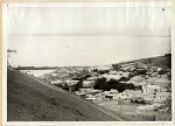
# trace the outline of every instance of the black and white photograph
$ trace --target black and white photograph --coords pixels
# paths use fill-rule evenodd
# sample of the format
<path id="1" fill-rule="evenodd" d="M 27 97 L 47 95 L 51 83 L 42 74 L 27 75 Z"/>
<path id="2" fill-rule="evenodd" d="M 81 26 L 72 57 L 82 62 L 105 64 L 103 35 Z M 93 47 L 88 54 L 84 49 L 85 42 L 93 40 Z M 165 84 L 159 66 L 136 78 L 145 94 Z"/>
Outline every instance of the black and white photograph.
<path id="1" fill-rule="evenodd" d="M 173 103 L 172 66 L 172 3 L 167 2 L 147 3 L 126 3 L 122 2 L 118 3 L 75 3 L 15 4 L 5 4 L 3 8 L 4 12 L 4 20 L 3 27 L 5 32 L 4 55 L 6 53 L 4 67 L 4 76 L 6 80 L 4 84 L 4 88 L 7 92 L 4 92 L 5 99 L 5 108 L 4 110 L 6 122 L 37 122 L 46 121 L 59 123 L 61 121 L 100 121 L 133 122 L 144 121 L 145 123 L 150 122 L 157 122 L 164 121 L 169 122 L 173 121 Z"/>

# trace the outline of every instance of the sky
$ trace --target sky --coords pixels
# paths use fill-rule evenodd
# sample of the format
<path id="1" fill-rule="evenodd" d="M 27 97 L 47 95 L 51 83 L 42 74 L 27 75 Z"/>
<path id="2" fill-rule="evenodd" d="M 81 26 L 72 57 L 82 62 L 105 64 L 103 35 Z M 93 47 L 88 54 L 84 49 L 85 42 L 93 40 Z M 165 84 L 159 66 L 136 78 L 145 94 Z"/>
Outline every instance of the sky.
<path id="1" fill-rule="evenodd" d="M 8 49 L 17 49 L 17 54 L 10 55 L 10 63 L 16 66 L 71 66 L 94 65 L 109 64 L 129 60 L 163 55 L 171 51 L 171 18 L 170 7 L 165 4 L 160 6 L 146 6 L 128 7 L 124 6 L 110 7 L 48 7 L 9 7 L 7 10 L 6 22 L 7 38 L 7 45 Z"/>

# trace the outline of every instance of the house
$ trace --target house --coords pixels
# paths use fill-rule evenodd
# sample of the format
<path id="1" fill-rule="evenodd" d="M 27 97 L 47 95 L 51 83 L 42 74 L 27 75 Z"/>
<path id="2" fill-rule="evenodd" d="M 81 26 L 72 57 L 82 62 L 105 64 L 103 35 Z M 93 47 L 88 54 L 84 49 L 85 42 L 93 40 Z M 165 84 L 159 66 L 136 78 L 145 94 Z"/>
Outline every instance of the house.
<path id="1" fill-rule="evenodd" d="M 164 99 L 154 98 L 153 102 L 156 103 L 162 104 L 166 104 L 166 99 Z"/>
<path id="2" fill-rule="evenodd" d="M 59 79 L 55 79 L 57 80 L 52 80 L 50 83 L 54 85 L 62 85 L 63 83 L 63 81 Z"/>
<path id="3" fill-rule="evenodd" d="M 120 94 L 116 97 L 119 99 L 123 99 L 124 100 L 128 99 L 128 96 L 124 93 L 118 93 Z"/>
<path id="4" fill-rule="evenodd" d="M 94 89 L 88 88 L 81 88 L 78 90 L 85 93 L 90 92 Z"/>
<path id="5" fill-rule="evenodd" d="M 108 81 L 112 79 L 117 80 L 117 81 L 121 79 L 123 77 L 120 75 L 113 75 L 105 74 L 100 76 L 100 77 L 106 78 L 107 82 Z"/>
<path id="6" fill-rule="evenodd" d="M 110 92 L 110 94 L 118 94 L 118 91 L 114 89 L 111 89 Z"/>
<path id="7" fill-rule="evenodd" d="M 110 95 L 114 94 L 118 94 L 118 91 L 114 89 L 109 90 L 111 91 L 104 91 L 104 94 L 107 95 L 112 94 Z"/>
<path id="8" fill-rule="evenodd" d="M 123 81 L 121 80 L 126 81 L 130 78 L 129 77 L 130 73 L 128 72 L 124 72 L 120 71 L 118 72 L 116 73 L 118 74 L 104 74 L 99 77 L 102 77 L 107 79 L 107 81 L 108 81 L 112 79 L 118 81 Z"/>
<path id="9" fill-rule="evenodd" d="M 87 97 L 89 98 L 84 98 L 87 100 L 93 102 L 91 103 L 96 103 L 97 105 L 98 101 L 98 98 L 94 97 Z"/>
<path id="10" fill-rule="evenodd" d="M 109 73 L 109 74 L 114 75 L 115 75 L 119 72 L 111 70 Z"/>
<path id="11" fill-rule="evenodd" d="M 86 94 L 80 91 L 75 91 L 75 95 L 79 96 L 83 98 L 87 97 L 84 95 Z"/>
<path id="12" fill-rule="evenodd" d="M 91 95 L 96 95 L 102 92 L 101 90 L 96 90 L 89 88 L 80 88 L 79 90 L 79 94 L 80 93 L 84 95 L 90 96 Z"/>
<path id="13" fill-rule="evenodd" d="M 125 71 L 130 71 L 130 72 L 134 70 L 135 70 L 135 63 L 129 63 L 131 64 L 126 64 L 122 65 L 122 69 L 120 70 Z"/>
<path id="14" fill-rule="evenodd" d="M 145 110 L 146 111 L 147 110 L 152 111 L 150 110 L 155 111 L 163 107 L 163 105 L 161 104 L 154 103 L 156 104 L 149 105 L 145 105 L 137 107 L 137 110 Z"/>
<path id="15" fill-rule="evenodd" d="M 113 95 L 105 95 L 105 98 L 107 98 L 111 100 L 113 99 Z"/>
<path id="16" fill-rule="evenodd" d="M 68 80 L 70 79 L 63 81 L 68 84 L 70 86 L 77 84 L 79 81 L 77 80 L 70 80 L 72 79 Z"/>
<path id="17" fill-rule="evenodd" d="M 110 99 L 110 100 L 114 99 L 118 99 L 118 91 L 114 89 L 109 90 L 111 91 L 105 91 L 104 93 L 104 97 Z"/>
<path id="18" fill-rule="evenodd" d="M 108 70 L 112 69 L 112 66 L 110 65 L 105 65 L 101 66 L 97 66 L 97 69 L 100 70 L 105 71 L 103 70 Z"/>
<path id="19" fill-rule="evenodd" d="M 98 79 L 100 78 L 98 77 L 90 77 L 86 79 L 89 81 L 94 81 L 94 82 Z"/>
<path id="20" fill-rule="evenodd" d="M 95 83 L 94 81 L 84 80 L 82 86 L 85 88 L 92 88 Z"/>
<path id="21" fill-rule="evenodd" d="M 150 93 L 159 92 L 161 90 L 161 86 L 160 85 L 148 84 L 147 85 L 143 85 L 142 88 L 143 92 L 146 93 Z"/>
<path id="22" fill-rule="evenodd" d="M 171 93 L 169 92 L 157 92 L 156 94 L 156 98 L 159 99 L 168 99 L 171 95 Z"/>

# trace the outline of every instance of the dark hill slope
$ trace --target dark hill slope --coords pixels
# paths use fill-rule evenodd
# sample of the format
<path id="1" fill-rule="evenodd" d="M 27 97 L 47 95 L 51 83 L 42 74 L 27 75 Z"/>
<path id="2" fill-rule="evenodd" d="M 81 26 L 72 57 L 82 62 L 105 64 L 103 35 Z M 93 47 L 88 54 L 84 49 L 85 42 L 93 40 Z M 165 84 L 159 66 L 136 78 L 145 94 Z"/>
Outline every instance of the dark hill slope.
<path id="1" fill-rule="evenodd" d="M 91 103 L 71 94 L 60 89 L 56 89 L 52 85 L 48 85 L 40 81 L 35 78 L 31 77 L 20 72 L 12 69 L 8 69 L 7 92 L 7 109 L 8 121 L 60 121 L 67 121 L 65 120 L 72 121 L 81 120 L 81 121 L 85 120 L 89 120 L 93 121 L 94 120 L 109 120 L 117 120 L 117 116 L 114 114 L 105 109 Z"/>
<path id="2" fill-rule="evenodd" d="M 146 58 L 135 60 L 130 61 L 126 62 L 118 63 L 122 65 L 124 64 L 137 63 L 139 63 L 140 62 L 148 65 L 149 66 L 153 66 L 160 67 L 164 69 L 170 69 L 171 67 L 171 55 L 166 55 L 164 56 L 160 56 L 154 57 Z"/>

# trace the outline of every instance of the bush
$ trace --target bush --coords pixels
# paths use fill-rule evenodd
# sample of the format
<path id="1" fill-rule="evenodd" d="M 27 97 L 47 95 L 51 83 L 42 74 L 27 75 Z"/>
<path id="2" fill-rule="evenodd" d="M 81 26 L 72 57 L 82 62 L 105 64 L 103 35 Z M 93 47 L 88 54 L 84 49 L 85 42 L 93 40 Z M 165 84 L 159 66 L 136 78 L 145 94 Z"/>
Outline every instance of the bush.
<path id="1" fill-rule="evenodd" d="M 75 76 L 71 78 L 74 80 L 80 80 L 85 79 L 92 76 L 91 75 L 91 74 L 88 70 L 84 69 L 80 71 L 74 75 Z"/>
<path id="2" fill-rule="evenodd" d="M 168 70 L 163 69 L 158 72 L 160 75 L 161 75 L 165 74 L 169 72 L 169 70 Z"/>
<path id="3" fill-rule="evenodd" d="M 93 69 L 92 72 L 98 72 L 98 69 Z"/>
<path id="4" fill-rule="evenodd" d="M 112 68 L 117 71 L 120 70 L 121 66 L 122 65 L 116 64 L 112 64 Z"/>
<path id="5" fill-rule="evenodd" d="M 119 81 L 128 81 L 129 79 L 129 77 L 124 77 L 124 76 L 120 78 Z"/>
<path id="6" fill-rule="evenodd" d="M 164 55 L 166 56 L 171 56 L 171 53 L 167 53 L 167 54 Z"/>
<path id="7" fill-rule="evenodd" d="M 109 73 L 109 70 L 98 70 L 98 73 L 102 74 Z"/>
<path id="8" fill-rule="evenodd" d="M 81 88 L 82 88 L 83 80 L 82 79 L 80 80 L 79 81 L 77 84 L 73 85 L 72 89 L 71 90 L 72 92 L 77 91 Z"/>
<path id="9" fill-rule="evenodd" d="M 138 72 L 139 75 L 145 75 L 147 72 L 147 70 L 143 69 L 139 69 Z"/>
<path id="10" fill-rule="evenodd" d="M 69 87 L 67 83 L 66 83 L 63 85 L 63 89 L 67 91 L 69 91 Z"/>
<path id="11" fill-rule="evenodd" d="M 95 81 L 94 89 L 100 89 L 105 90 L 106 82 L 106 78 L 100 78 Z"/>
<path id="12" fill-rule="evenodd" d="M 142 104 L 146 104 L 146 101 L 142 98 L 137 98 L 135 99 L 131 99 L 131 103 Z"/>

